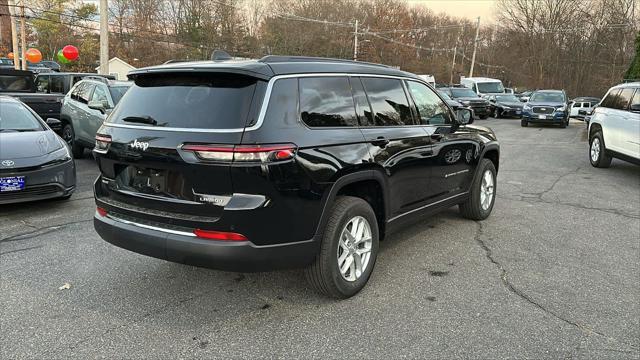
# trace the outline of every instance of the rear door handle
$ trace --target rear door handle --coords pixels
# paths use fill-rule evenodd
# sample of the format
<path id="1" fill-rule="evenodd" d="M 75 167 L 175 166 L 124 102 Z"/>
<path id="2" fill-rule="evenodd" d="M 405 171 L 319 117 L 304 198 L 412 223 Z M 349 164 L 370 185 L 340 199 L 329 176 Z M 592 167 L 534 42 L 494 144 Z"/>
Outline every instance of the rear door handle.
<path id="1" fill-rule="evenodd" d="M 379 136 L 374 140 L 370 141 L 371 144 L 382 148 L 386 147 L 386 145 L 388 145 L 390 141 L 384 137 L 383 136 Z"/>

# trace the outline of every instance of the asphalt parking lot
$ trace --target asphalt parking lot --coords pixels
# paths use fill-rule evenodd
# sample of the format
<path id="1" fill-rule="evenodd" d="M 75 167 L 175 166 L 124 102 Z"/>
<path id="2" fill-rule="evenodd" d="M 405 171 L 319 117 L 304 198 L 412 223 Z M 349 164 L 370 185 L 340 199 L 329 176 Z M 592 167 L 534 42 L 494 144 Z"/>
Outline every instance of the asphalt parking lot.
<path id="1" fill-rule="evenodd" d="M 497 203 L 490 218 L 479 223 L 462 219 L 454 208 L 397 233 L 382 243 L 375 271 L 365 291 L 346 301 L 327 300 L 312 292 L 299 271 L 250 274 L 227 273 L 175 264 L 131 253 L 102 241 L 92 229 L 94 206 L 91 186 L 98 172 L 91 159 L 78 160 L 79 189 L 68 202 L 52 201 L 0 207 L 0 358 L 211 358 L 550 358 L 639 359 L 640 353 L 640 167 L 616 160 L 610 169 L 591 168 L 587 157 L 586 126 L 574 120 L 567 129 L 531 126 L 521 129 L 519 119 L 477 120 L 495 130 L 502 144 Z M 58 289 L 68 282 L 70 289 Z"/>

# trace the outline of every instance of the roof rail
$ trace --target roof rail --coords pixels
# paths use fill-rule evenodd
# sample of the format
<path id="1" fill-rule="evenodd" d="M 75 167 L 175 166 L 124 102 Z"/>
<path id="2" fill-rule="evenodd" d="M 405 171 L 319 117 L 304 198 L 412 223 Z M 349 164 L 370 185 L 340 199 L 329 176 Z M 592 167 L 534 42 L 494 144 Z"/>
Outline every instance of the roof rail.
<path id="1" fill-rule="evenodd" d="M 258 60 L 259 62 L 268 63 L 295 62 L 333 62 L 355 64 L 360 64 L 373 66 L 377 66 L 387 68 L 393 68 L 387 65 L 375 63 L 357 61 L 351 60 L 332 58 L 315 57 L 301 56 L 291 56 L 271 55 L 267 55 Z"/>
<path id="2" fill-rule="evenodd" d="M 91 76 L 86 76 L 81 79 L 84 80 L 92 80 L 99 81 L 103 83 L 108 84 L 109 83 L 109 79 L 99 75 L 89 75 Z"/>

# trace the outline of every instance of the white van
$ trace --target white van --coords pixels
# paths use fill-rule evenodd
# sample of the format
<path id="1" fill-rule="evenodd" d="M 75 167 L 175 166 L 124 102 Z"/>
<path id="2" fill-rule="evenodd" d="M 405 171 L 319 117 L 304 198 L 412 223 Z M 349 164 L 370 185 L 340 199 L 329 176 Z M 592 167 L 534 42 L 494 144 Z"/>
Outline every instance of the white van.
<path id="1" fill-rule="evenodd" d="M 505 89 L 503 85 L 501 80 L 497 79 L 481 77 L 466 77 L 461 79 L 461 84 L 466 87 L 471 89 L 480 96 L 488 94 L 505 93 Z"/>

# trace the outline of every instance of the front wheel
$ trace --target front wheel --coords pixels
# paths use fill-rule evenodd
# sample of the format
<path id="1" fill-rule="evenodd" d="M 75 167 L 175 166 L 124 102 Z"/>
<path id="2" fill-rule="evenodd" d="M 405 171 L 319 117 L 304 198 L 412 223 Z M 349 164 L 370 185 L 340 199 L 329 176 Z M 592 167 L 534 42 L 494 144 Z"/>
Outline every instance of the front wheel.
<path id="1" fill-rule="evenodd" d="M 524 119 L 522 119 L 521 122 L 521 127 L 528 127 L 528 121 Z"/>
<path id="2" fill-rule="evenodd" d="M 480 115 L 480 119 L 484 120 L 488 118 L 489 117 L 486 113 L 485 115 Z"/>
<path id="3" fill-rule="evenodd" d="M 606 154 L 606 149 L 603 136 L 601 131 L 597 131 L 592 137 L 590 143 L 590 149 L 589 153 L 590 157 L 590 162 L 592 166 L 600 168 L 606 168 L 610 167 L 612 161 L 612 157 Z"/>
<path id="4" fill-rule="evenodd" d="M 62 138 L 68 143 L 71 148 L 72 154 L 74 158 L 81 158 L 84 152 L 84 148 L 80 145 L 79 145 L 75 139 L 75 134 L 73 128 L 70 123 L 65 123 L 62 130 Z"/>
<path id="5" fill-rule="evenodd" d="M 500 113 L 498 109 L 499 108 L 495 108 L 493 112 L 493 117 L 497 119 L 500 118 Z"/>
<path id="6" fill-rule="evenodd" d="M 496 169 L 492 161 L 488 159 L 483 159 L 478 166 L 476 178 L 472 181 L 469 197 L 465 202 L 459 205 L 459 210 L 463 217 L 474 220 L 485 220 L 490 214 L 495 202 L 496 185 L 497 185 Z"/>
<path id="7" fill-rule="evenodd" d="M 335 298 L 347 298 L 356 294 L 364 288 L 372 272 L 377 257 L 379 238 L 378 227 L 375 213 L 369 204 L 361 198 L 346 196 L 340 196 L 336 200 L 327 223 L 322 240 L 320 251 L 312 265 L 304 271 L 308 281 L 319 293 Z"/>

